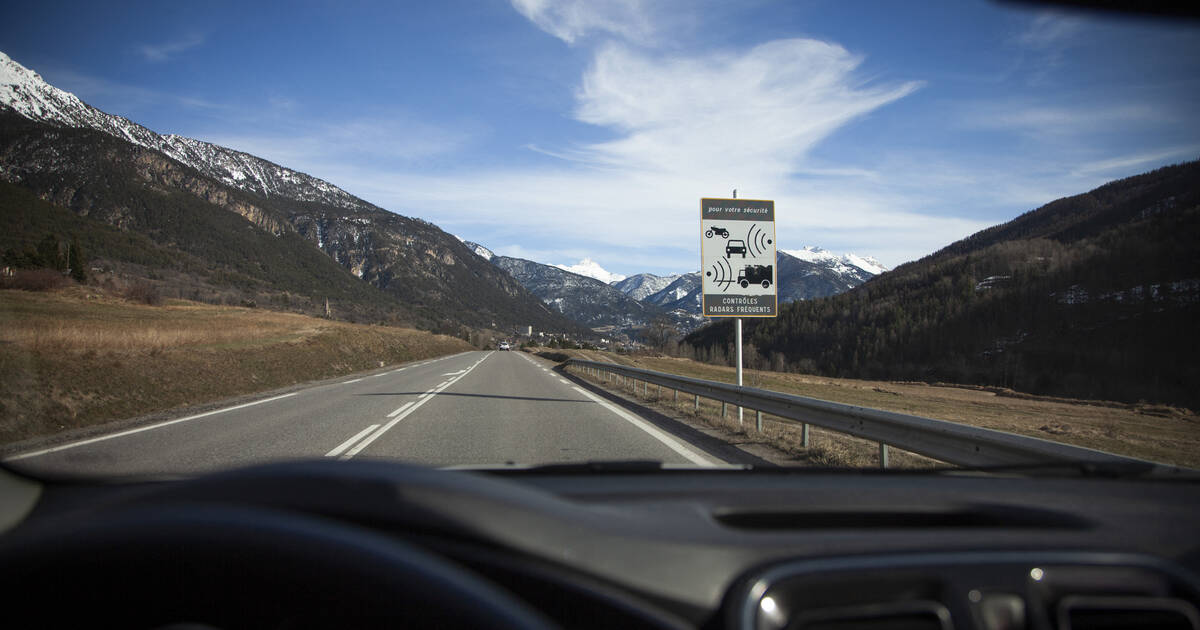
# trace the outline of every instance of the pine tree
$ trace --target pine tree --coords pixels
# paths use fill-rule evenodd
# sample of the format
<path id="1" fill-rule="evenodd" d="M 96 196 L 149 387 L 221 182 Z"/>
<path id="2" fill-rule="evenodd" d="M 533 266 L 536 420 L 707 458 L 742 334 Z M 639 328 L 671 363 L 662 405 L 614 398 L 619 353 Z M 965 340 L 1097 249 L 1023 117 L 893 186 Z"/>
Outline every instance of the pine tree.
<path id="1" fill-rule="evenodd" d="M 77 282 L 81 283 L 86 283 L 87 279 L 87 270 L 85 266 L 86 262 L 76 236 L 72 235 L 67 258 L 67 264 L 72 278 Z"/>
<path id="2" fill-rule="evenodd" d="M 45 237 L 37 246 L 37 261 L 38 265 L 43 267 L 63 271 L 66 263 L 61 253 L 59 241 L 54 235 L 50 234 Z"/>

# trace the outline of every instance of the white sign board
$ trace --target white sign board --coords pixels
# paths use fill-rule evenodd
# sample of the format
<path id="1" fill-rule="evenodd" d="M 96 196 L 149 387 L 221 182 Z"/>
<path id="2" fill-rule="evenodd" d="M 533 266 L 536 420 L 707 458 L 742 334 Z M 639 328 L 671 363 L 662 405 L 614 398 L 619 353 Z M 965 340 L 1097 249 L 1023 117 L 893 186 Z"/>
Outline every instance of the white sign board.
<path id="1" fill-rule="evenodd" d="M 703 198 L 701 202 L 702 314 L 709 317 L 776 317 L 778 309 L 774 201 L 768 200 Z"/>

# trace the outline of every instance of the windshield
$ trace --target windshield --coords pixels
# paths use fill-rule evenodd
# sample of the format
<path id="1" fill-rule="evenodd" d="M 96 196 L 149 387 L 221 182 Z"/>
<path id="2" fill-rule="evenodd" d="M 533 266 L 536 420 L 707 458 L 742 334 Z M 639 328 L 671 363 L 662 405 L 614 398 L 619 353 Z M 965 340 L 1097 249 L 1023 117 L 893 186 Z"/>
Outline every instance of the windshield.
<path id="1" fill-rule="evenodd" d="M 1200 467 L 1199 321 L 1200 23 L 1194 20 L 1021 3 L 511 1 L 421 3 L 303 3 L 287 10 L 250 3 L 26 3 L 5 8 L 0 43 L 0 459 L 20 469 L 101 476 L 185 475 L 283 459 L 384 459 L 440 467 L 515 467 L 592 462 L 650 462 L 647 467 L 969 468 L 1083 461 Z"/>

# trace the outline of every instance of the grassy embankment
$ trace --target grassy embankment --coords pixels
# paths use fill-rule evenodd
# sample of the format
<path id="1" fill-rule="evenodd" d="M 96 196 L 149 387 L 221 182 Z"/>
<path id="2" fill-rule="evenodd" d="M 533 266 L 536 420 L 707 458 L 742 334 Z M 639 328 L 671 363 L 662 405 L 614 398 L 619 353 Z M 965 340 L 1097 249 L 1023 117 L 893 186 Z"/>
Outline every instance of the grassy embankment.
<path id="1" fill-rule="evenodd" d="M 461 339 L 394 327 L 358 325 L 258 309 L 213 306 L 174 300 L 161 307 L 135 304 L 88 287 L 73 286 L 56 292 L 38 293 L 0 289 L 0 444 L 207 402 L 403 362 L 473 349 Z"/>
<path id="2" fill-rule="evenodd" d="M 922 416 L 1046 439 L 1181 466 L 1200 468 L 1200 415 L 1192 411 L 1160 405 L 1141 405 L 1032 397 L 1003 390 L 897 382 L 838 379 L 799 374 L 746 370 L 743 381 L 749 386 L 837 402 Z M 878 466 L 878 444 L 813 427 L 808 450 L 801 447 L 800 429 L 766 414 L 763 436 L 753 431 L 754 413 L 746 414 L 745 429 L 737 426 L 736 410 L 730 410 L 730 419 L 720 420 L 720 403 L 702 400 L 701 418 L 736 434 L 740 440 L 768 442 L 812 464 L 838 466 Z M 709 380 L 732 383 L 736 380 L 735 369 L 668 357 L 631 356 L 568 350 L 567 354 L 593 360 L 607 360 L 646 369 Z M 898 466 L 918 466 L 935 464 L 932 460 L 891 449 L 891 464 Z M 656 402 L 674 413 L 694 414 L 692 398 L 681 396 L 678 406 L 664 389 L 663 400 Z M 656 388 L 650 387 L 650 398 L 656 398 Z"/>

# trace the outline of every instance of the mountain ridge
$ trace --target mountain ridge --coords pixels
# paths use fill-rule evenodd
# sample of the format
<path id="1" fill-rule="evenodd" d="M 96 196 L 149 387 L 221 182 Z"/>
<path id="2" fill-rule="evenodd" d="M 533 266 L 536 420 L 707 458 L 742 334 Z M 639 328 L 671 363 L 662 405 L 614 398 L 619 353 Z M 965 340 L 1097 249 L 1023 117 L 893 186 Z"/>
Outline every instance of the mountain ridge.
<path id="1" fill-rule="evenodd" d="M 145 207 L 153 190 L 180 191 L 236 214 L 276 237 L 295 233 L 351 273 L 402 302 L 404 307 L 423 327 L 442 328 L 463 325 L 509 329 L 531 325 L 544 330 L 583 332 L 575 323 L 551 311 L 512 277 L 477 257 L 468 247 L 430 222 L 393 213 L 358 198 L 329 183 L 239 151 L 175 135 L 161 135 L 127 119 L 97 110 L 73 95 L 48 84 L 38 75 L 5 56 L 0 57 L 0 111 L 41 126 L 33 129 L 5 116 L 6 144 L 2 149 L 0 179 L 30 187 L 36 183 L 38 196 L 79 212 L 90 212 L 90 206 L 103 202 L 109 211 L 123 203 L 113 194 L 130 195 Z M 127 161 L 133 168 L 112 170 L 103 160 L 82 163 L 69 154 L 54 151 L 54 144 L 65 139 L 112 153 L 110 157 Z M 127 150 L 69 130 L 89 130 L 139 150 Z M 75 179 L 56 182 L 39 176 L 43 170 L 54 169 Z M 74 199 L 75 193 L 86 188 L 92 199 Z M 120 212 L 109 216 L 120 227 Z"/>

